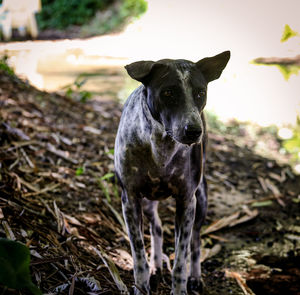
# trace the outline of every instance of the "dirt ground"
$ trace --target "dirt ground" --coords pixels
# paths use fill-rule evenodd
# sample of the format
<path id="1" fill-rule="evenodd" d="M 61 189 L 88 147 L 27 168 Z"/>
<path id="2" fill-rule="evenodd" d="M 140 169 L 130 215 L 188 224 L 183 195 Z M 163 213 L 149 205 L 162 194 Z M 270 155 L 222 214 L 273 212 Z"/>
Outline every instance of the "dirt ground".
<path id="1" fill-rule="evenodd" d="M 60 95 L 41 92 L 13 76 L 0 71 L 0 236 L 19 241 L 27 245 L 31 252 L 31 270 L 33 282 L 46 294 L 118 294 L 132 291 L 133 279 L 129 244 L 121 214 L 120 192 L 113 176 L 113 156 L 114 140 L 122 107 L 116 100 L 102 102 L 90 100 L 85 103 L 77 102 Z M 280 157 L 277 139 L 269 133 L 262 132 L 255 137 L 236 124 L 221 132 L 210 126 L 207 168 L 207 176 L 209 187 L 209 208 L 205 226 L 202 231 L 203 276 L 206 287 L 205 294 L 258 294 L 273 294 L 300 295 L 300 177 L 293 174 L 292 170 L 287 164 L 280 164 L 273 158 Z M 174 206 L 172 198 L 160 204 L 159 208 L 164 230 L 164 251 L 172 263 L 174 255 Z M 170 274 L 166 266 L 163 280 L 155 294 L 170 294 Z M 254 152 L 259 142 L 269 148 L 272 158 L 263 157 Z M 15 291 L 0 287 L 1 294 L 29 294 L 27 290 Z M 145 232 L 145 245 L 149 253 L 150 239 L 148 228 Z M 234 129 L 236 133 L 226 131 Z"/>

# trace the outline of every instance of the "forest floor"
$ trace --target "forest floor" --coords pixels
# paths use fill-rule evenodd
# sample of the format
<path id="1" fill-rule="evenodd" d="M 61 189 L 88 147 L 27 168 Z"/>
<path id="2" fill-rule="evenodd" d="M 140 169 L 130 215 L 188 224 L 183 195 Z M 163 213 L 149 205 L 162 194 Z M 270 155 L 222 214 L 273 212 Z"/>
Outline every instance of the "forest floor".
<path id="1" fill-rule="evenodd" d="M 113 156 L 114 140 L 122 107 L 117 101 L 100 101 L 89 100 L 85 103 L 77 102 L 61 95 L 39 91 L 4 71 L 0 71 L 0 236 L 19 241 L 27 245 L 31 254 L 31 271 L 33 282 L 46 294 L 119 294 L 127 289 L 131 292 L 133 283 L 132 264 L 128 239 L 122 218 L 120 191 L 113 177 Z M 267 131 L 261 130 L 253 134 L 246 126 L 233 123 L 222 130 L 210 126 L 207 166 L 206 172 L 209 186 L 209 196 L 208 215 L 202 231 L 202 270 L 207 294 L 216 295 L 237 294 L 271 294 L 300 295 L 300 177 L 293 173 L 291 167 L 281 162 L 284 157 L 278 151 L 280 146 L 276 137 Z M 174 204 L 172 198 L 160 203 L 159 209 L 164 231 L 164 252 L 172 263 L 174 255 Z M 170 294 L 170 274 L 166 265 L 163 280 L 155 294 Z M 26 290 L 14 291 L 0 286 L 0 294 L 29 294 Z M 145 243 L 148 253 L 150 245 L 149 230 L 145 228 Z"/>

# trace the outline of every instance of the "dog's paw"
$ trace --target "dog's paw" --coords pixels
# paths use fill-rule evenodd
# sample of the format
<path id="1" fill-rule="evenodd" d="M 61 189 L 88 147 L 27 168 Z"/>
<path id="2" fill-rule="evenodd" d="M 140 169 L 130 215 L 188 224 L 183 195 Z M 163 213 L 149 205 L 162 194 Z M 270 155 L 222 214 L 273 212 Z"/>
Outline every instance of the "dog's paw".
<path id="1" fill-rule="evenodd" d="M 156 292 L 160 283 L 162 279 L 162 272 L 160 268 L 158 268 L 155 270 L 156 271 L 152 273 L 150 277 L 150 285 L 151 291 L 152 289 L 155 293 Z"/>
<path id="2" fill-rule="evenodd" d="M 201 278 L 191 277 L 188 278 L 187 286 L 188 290 L 193 293 L 203 294 L 204 288 L 204 284 Z"/>

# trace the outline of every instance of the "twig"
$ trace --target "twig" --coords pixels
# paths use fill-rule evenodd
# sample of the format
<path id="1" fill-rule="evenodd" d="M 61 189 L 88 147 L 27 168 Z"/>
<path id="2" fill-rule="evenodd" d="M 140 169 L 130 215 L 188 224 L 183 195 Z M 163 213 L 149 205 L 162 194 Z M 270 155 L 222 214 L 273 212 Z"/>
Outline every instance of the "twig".
<path id="1" fill-rule="evenodd" d="M 42 258 L 38 261 L 31 261 L 30 265 L 36 265 L 43 264 L 52 263 L 63 259 L 67 259 L 70 257 L 66 256 L 58 256 L 60 257 L 46 258 Z"/>
<path id="2" fill-rule="evenodd" d="M 29 193 L 26 193 L 22 195 L 25 197 L 34 196 L 39 195 L 45 193 L 49 191 L 53 191 L 58 187 L 61 185 L 58 183 L 54 183 L 46 187 L 41 190 Z"/>
<path id="3" fill-rule="evenodd" d="M 68 161 L 74 164 L 78 164 L 78 161 L 69 157 L 68 156 L 66 151 L 56 149 L 52 144 L 48 143 L 47 143 L 46 147 L 48 151 Z"/>
<path id="4" fill-rule="evenodd" d="M 11 240 L 16 240 L 16 238 L 12 230 L 7 221 L 3 220 L 2 223 L 2 225 L 5 231 L 7 238 L 9 238 Z"/>
<path id="5" fill-rule="evenodd" d="M 265 58 L 263 57 L 255 59 L 254 62 L 258 64 L 265 64 L 276 65 L 274 64 L 280 65 L 284 65 L 288 66 L 289 65 L 296 65 L 300 66 L 300 55 L 298 55 L 294 57 L 281 57 L 283 58 L 277 57 L 273 57 Z"/>
<path id="6" fill-rule="evenodd" d="M 35 168 L 35 166 L 30 159 L 23 148 L 20 149 L 20 150 L 25 159 L 30 167 L 31 168 Z"/>

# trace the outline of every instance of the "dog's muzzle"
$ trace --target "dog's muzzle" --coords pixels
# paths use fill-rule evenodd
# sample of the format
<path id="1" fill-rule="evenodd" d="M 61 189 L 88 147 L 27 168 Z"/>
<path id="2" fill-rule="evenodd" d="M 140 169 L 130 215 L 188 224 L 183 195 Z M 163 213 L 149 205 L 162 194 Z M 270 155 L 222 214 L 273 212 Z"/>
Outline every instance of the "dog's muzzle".
<path id="1" fill-rule="evenodd" d="M 195 143 L 199 141 L 202 134 L 202 129 L 200 126 L 192 125 L 186 125 L 184 128 L 184 139 L 185 143 L 186 143 L 190 144 Z"/>

